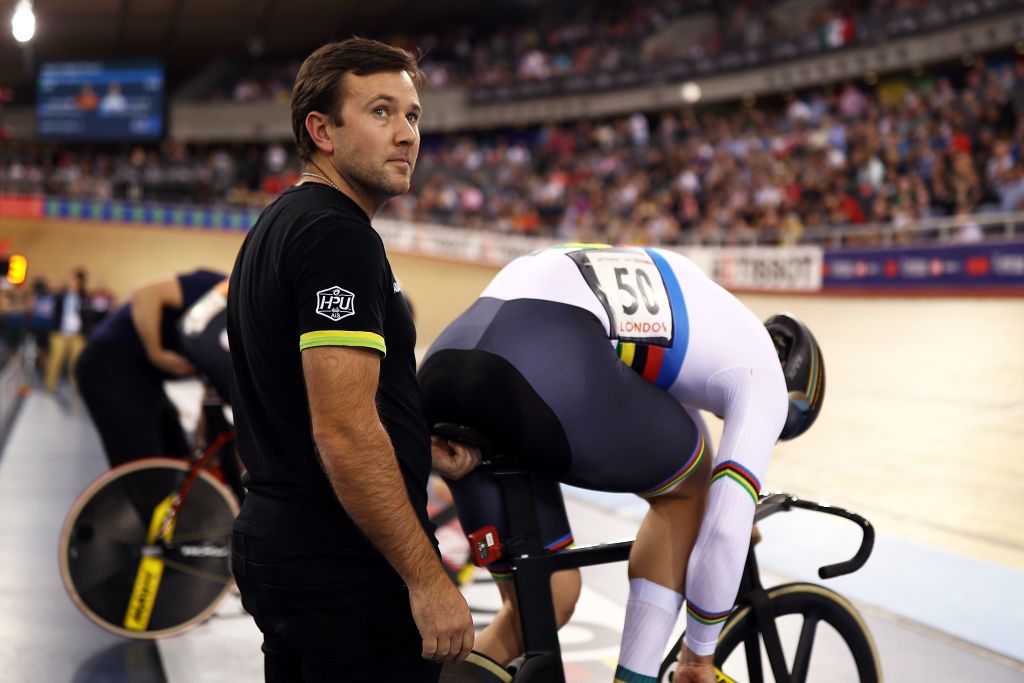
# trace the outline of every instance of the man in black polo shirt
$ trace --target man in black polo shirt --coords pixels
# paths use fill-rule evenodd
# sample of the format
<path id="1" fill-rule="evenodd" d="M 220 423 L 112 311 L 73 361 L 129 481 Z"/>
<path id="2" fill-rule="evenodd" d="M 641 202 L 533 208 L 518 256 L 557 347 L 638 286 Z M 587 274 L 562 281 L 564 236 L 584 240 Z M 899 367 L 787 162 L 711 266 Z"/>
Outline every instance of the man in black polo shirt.
<path id="1" fill-rule="evenodd" d="M 465 658 L 474 640 L 468 605 L 441 568 L 426 513 L 426 483 L 432 463 L 447 476 L 460 476 L 476 465 L 476 454 L 436 441 L 433 453 L 415 376 L 415 328 L 371 219 L 389 197 L 407 192 L 419 148 L 417 84 L 423 77 L 410 53 L 374 41 L 353 39 L 320 47 L 302 64 L 292 94 L 292 120 L 297 146 L 304 163 L 303 182 L 285 191 L 260 217 L 239 251 L 230 282 L 228 325 L 233 371 L 232 397 L 240 455 L 248 469 L 248 494 L 234 528 L 233 567 L 245 606 L 263 632 L 266 681 L 435 681 L 441 661 Z"/>

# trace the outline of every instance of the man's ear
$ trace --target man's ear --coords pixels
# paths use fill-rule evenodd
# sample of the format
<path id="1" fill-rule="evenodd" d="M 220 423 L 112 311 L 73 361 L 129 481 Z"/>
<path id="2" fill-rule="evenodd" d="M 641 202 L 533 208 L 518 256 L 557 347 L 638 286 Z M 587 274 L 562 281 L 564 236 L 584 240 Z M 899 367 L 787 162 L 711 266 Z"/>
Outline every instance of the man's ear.
<path id="1" fill-rule="evenodd" d="M 307 114 L 305 121 L 306 130 L 317 149 L 329 155 L 333 154 L 334 148 L 330 133 L 333 127 L 333 124 L 327 115 L 316 111 L 312 111 Z"/>

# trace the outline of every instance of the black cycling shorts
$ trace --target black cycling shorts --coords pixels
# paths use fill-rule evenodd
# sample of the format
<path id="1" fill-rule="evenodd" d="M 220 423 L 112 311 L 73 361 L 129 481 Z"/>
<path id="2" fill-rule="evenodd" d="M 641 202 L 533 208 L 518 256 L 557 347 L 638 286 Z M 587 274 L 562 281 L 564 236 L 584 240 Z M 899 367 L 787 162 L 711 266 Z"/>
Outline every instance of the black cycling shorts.
<path id="1" fill-rule="evenodd" d="M 620 361 L 600 322 L 589 311 L 571 305 L 531 299 L 506 301 L 482 297 L 441 334 L 423 361 L 419 374 L 425 412 L 430 424 L 449 422 L 466 425 L 481 433 L 498 453 L 511 453 L 537 474 L 534 485 L 543 545 L 555 550 L 573 541 L 558 482 L 595 490 L 633 493 L 648 497 L 670 490 L 697 466 L 705 447 L 701 433 L 686 410 L 666 392 L 647 381 Z M 493 523 L 501 534 L 508 533 L 497 485 L 489 471 L 477 471 L 459 481 L 450 483 L 463 528 L 468 532 Z M 501 572 L 504 567 L 492 565 L 492 571 Z"/>
<path id="2" fill-rule="evenodd" d="M 181 425 L 178 411 L 166 393 L 163 377 L 145 357 L 128 352 L 118 343 L 92 339 L 78 357 L 75 373 L 80 393 L 101 438 L 110 466 L 114 467 L 138 458 L 160 456 L 186 458 L 191 450 Z"/>

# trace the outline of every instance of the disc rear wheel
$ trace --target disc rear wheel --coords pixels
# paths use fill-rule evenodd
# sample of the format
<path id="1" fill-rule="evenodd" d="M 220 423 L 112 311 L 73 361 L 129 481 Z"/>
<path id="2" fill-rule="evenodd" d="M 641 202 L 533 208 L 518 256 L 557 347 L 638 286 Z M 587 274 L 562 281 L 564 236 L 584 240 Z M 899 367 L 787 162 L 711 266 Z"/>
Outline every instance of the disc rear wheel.
<path id="1" fill-rule="evenodd" d="M 61 575 L 70 597 L 88 618 L 106 630 L 126 637 L 150 639 L 179 634 L 209 617 L 233 583 L 230 571 L 230 543 L 232 524 L 239 508 L 231 492 L 207 471 L 200 471 L 171 524 L 163 525 L 175 495 L 188 475 L 189 465 L 176 459 L 150 458 L 120 466 L 99 478 L 76 500 L 64 524 L 60 544 Z"/>

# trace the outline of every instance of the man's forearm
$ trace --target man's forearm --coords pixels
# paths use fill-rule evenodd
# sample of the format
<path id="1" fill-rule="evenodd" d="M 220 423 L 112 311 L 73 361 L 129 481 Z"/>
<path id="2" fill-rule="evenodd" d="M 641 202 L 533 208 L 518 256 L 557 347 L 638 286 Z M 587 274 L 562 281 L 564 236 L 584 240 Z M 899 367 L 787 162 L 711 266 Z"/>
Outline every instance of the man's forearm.
<path id="1" fill-rule="evenodd" d="M 336 494 L 347 513 L 407 583 L 413 585 L 442 571 L 433 548 L 411 504 L 392 446 L 382 425 L 378 422 L 357 434 L 317 435 L 316 441 L 323 464 Z"/>
<path id="2" fill-rule="evenodd" d="M 132 295 L 131 319 L 146 353 L 151 356 L 162 348 L 162 343 L 160 331 L 162 307 L 160 298 L 153 292 L 143 289 Z"/>

